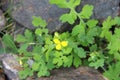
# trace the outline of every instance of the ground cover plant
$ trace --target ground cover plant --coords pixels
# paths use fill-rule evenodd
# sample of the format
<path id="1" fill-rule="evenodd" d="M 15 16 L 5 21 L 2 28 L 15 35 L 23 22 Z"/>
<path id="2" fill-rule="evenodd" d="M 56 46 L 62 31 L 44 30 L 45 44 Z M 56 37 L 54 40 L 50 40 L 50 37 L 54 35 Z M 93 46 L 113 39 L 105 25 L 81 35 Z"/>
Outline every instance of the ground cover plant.
<path id="1" fill-rule="evenodd" d="M 46 28 L 47 24 L 47 22 L 40 17 L 33 16 L 33 20 L 32 23 L 36 28 L 34 32 L 27 29 L 24 33 L 24 35 L 18 34 L 15 40 L 15 41 L 20 44 L 19 48 L 15 46 L 11 39 L 7 39 L 3 36 L 3 41 L 7 40 L 11 40 L 12 44 L 12 48 L 14 52 L 19 53 L 19 60 L 21 65 L 23 66 L 24 70 L 20 71 L 19 74 L 21 79 L 24 79 L 29 76 L 37 75 L 38 77 L 45 76 L 50 76 L 50 70 L 57 68 L 64 67 L 69 67 L 73 66 L 77 68 L 78 67 L 82 65 L 93 67 L 96 69 L 100 69 L 102 70 L 104 75 L 110 80 L 120 80 L 120 68 L 119 70 L 120 62 L 120 17 L 116 17 L 112 18 L 109 15 L 107 19 L 103 21 L 102 25 L 99 25 L 99 21 L 94 19 L 90 19 L 93 13 L 94 6 L 88 4 L 84 5 L 81 11 L 82 12 L 76 12 L 75 8 L 80 4 L 81 0 L 49 0 L 51 4 L 54 4 L 61 8 L 66 8 L 70 10 L 69 13 L 64 14 L 59 18 L 61 22 L 65 23 L 66 21 L 70 24 L 74 24 L 77 18 L 80 22 L 74 26 L 72 30 L 73 31 L 67 31 L 62 33 L 56 32 L 55 31 L 53 35 L 49 33 L 48 29 Z"/>

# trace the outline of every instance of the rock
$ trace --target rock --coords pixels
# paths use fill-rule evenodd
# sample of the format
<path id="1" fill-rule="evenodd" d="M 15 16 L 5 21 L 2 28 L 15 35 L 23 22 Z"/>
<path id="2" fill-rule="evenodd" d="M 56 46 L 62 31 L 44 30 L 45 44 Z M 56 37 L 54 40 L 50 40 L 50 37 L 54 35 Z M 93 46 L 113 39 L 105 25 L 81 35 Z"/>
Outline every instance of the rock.
<path id="1" fill-rule="evenodd" d="M 67 11 L 59 8 L 54 5 L 50 5 L 49 2 L 49 0 L 13 0 L 12 4 L 11 2 L 12 9 L 11 14 L 13 19 L 24 26 L 30 29 L 34 29 L 34 28 L 31 22 L 32 22 L 32 16 L 40 16 L 47 21 L 48 25 L 49 26 L 47 26 L 50 31 L 51 32 L 52 32 L 59 29 L 63 24 L 60 22 L 58 18 L 64 13 L 68 12 Z M 9 0 L 5 0 L 7 1 L 3 3 L 7 4 L 9 3 Z M 6 5 L 5 6 L 6 8 Z"/>
<path id="2" fill-rule="evenodd" d="M 51 33 L 52 32 L 56 30 L 60 30 L 61 28 L 67 26 L 63 24 L 59 21 L 60 14 L 61 16 L 64 12 L 65 13 L 69 11 L 65 9 L 61 9 L 55 6 L 56 5 L 51 5 L 49 4 L 49 0 L 12 0 L 12 2 L 8 2 L 11 0 L 1 0 L 5 5 L 4 4 L 3 8 L 6 9 L 6 6 L 9 4 L 12 9 L 11 14 L 13 19 L 24 26 L 30 29 L 33 29 L 34 28 L 31 23 L 32 19 L 32 16 L 42 16 L 42 18 L 46 20 L 48 24 L 48 26 L 47 26 Z M 78 12 L 79 12 L 84 4 L 90 4 L 94 5 L 94 13 L 93 18 L 100 19 L 106 18 L 108 16 L 113 16 L 113 17 L 117 15 L 118 15 L 118 10 L 120 1 L 118 0 L 93 0 L 95 1 L 91 0 L 82 0 L 81 3 L 81 5 L 76 8 Z"/>
<path id="3" fill-rule="evenodd" d="M 51 32 L 62 29 L 62 28 L 64 29 L 63 27 L 67 26 L 66 24 L 62 24 L 59 20 L 60 14 L 61 16 L 64 12 L 65 13 L 69 11 L 65 9 L 61 9 L 57 7 L 55 6 L 57 5 L 51 5 L 49 4 L 49 0 L 12 0 L 12 2 L 9 1 L 11 0 L 0 0 L 4 3 L 3 8 L 5 10 L 9 4 L 11 8 L 12 6 L 12 9 L 11 14 L 13 19 L 22 25 L 30 29 L 33 29 L 34 28 L 32 24 L 31 25 L 32 17 L 33 16 L 40 16 L 47 21 L 48 25 L 47 26 L 50 32 Z M 120 1 L 118 0 L 93 0 L 95 1 L 91 0 L 81 0 L 81 5 L 76 8 L 78 12 L 81 10 L 82 6 L 86 4 L 90 4 L 94 5 L 94 13 L 93 18 L 100 19 L 106 18 L 108 16 L 113 16 L 113 17 L 117 15 L 118 15 L 118 10 Z M 9 10 L 9 7 L 8 8 Z"/>
<path id="4" fill-rule="evenodd" d="M 2 60 L 1 60 L 3 71 L 4 69 L 4 72 L 7 76 L 9 80 L 20 80 L 18 75 L 18 71 L 22 70 L 22 68 L 20 64 L 19 64 L 17 60 L 17 56 L 11 54 L 7 54 L 3 56 L 2 54 Z"/>
<path id="5" fill-rule="evenodd" d="M 2 30 L 6 23 L 6 20 L 4 15 L 1 9 L 0 11 L 0 32 Z"/>
<path id="6" fill-rule="evenodd" d="M 78 69 L 70 68 L 65 68 L 53 70 L 51 73 L 51 76 L 49 77 L 45 77 L 34 79 L 29 78 L 26 80 L 109 80 L 107 79 L 100 74 L 97 70 L 89 67 L 81 66 L 83 67 L 76 68 Z"/>
<path id="7" fill-rule="evenodd" d="M 25 80 L 109 80 L 107 79 L 103 76 L 95 69 L 88 67 L 83 66 L 76 69 L 74 68 L 67 68 L 55 69 L 51 71 L 51 76 L 49 77 L 44 77 L 38 78 L 35 76 L 29 77 Z M 4 71 L 4 72 L 7 76 L 9 80 L 20 80 L 18 76 L 18 71 L 22 70 L 22 68 L 16 59 L 17 57 L 15 55 L 9 54 L 5 54 L 7 55 L 2 55 L 0 58 L 1 58 L 2 66 L 4 67 L 2 67 Z"/>
<path id="8" fill-rule="evenodd" d="M 115 16 L 119 15 L 119 11 L 120 7 L 119 9 L 120 5 L 119 7 L 120 1 L 120 0 L 93 0 L 95 1 L 91 0 L 81 0 L 81 5 L 79 6 L 78 6 L 76 10 L 79 12 L 81 10 L 81 6 L 84 6 L 82 5 L 86 4 L 94 5 L 94 11 L 93 18 L 100 19 L 98 20 L 103 19 L 104 19 L 108 17 L 109 16 L 115 17 Z"/>

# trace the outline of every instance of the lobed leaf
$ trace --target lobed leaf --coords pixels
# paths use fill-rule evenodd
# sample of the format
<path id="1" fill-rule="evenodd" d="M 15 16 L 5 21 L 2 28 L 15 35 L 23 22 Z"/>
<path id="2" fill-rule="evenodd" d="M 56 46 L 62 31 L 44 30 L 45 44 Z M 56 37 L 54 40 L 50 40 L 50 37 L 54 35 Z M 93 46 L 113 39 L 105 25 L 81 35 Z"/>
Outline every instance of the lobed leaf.
<path id="1" fill-rule="evenodd" d="M 82 9 L 82 10 L 79 14 L 79 16 L 83 19 L 89 19 L 93 13 L 93 6 L 91 5 L 85 5 Z"/>
<path id="2" fill-rule="evenodd" d="M 33 18 L 32 22 L 33 26 L 37 27 L 41 26 L 42 27 L 46 27 L 47 24 L 45 20 L 44 20 L 40 17 L 33 16 L 32 18 Z"/>

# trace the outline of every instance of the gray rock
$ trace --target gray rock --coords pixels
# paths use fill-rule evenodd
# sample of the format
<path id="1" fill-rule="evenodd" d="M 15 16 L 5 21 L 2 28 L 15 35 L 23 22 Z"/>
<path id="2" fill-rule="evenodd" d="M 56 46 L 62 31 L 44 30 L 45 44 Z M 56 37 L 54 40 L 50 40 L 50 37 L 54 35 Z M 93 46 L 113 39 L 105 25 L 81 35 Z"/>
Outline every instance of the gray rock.
<path id="1" fill-rule="evenodd" d="M 35 76 L 28 77 L 26 80 L 109 80 L 102 75 L 95 69 L 88 67 L 83 66 L 76 69 L 74 68 L 67 68 L 55 69 L 51 71 L 51 76 L 49 77 L 43 77 L 39 78 Z M 2 63 L 3 68 L 4 72 L 7 76 L 9 80 L 20 80 L 18 76 L 18 71 L 22 70 L 22 68 L 20 64 L 18 62 L 16 58 L 18 57 L 12 54 L 5 54 L 0 56 L 1 60 L 0 60 Z"/>
<path id="2" fill-rule="evenodd" d="M 32 79 L 31 77 L 26 80 L 109 80 L 103 76 L 96 70 L 92 68 L 83 66 L 76 69 L 72 68 L 65 68 L 53 70 L 51 73 L 51 76 L 49 77 L 45 77 L 34 79 L 36 78 Z"/>
<path id="3" fill-rule="evenodd" d="M 1 56 L 2 60 L 1 60 L 3 71 L 4 69 L 4 72 L 7 76 L 9 80 L 20 80 L 18 74 L 19 71 L 23 69 L 22 68 L 20 64 L 19 64 L 17 60 L 17 56 L 10 54 L 6 54 Z"/>
<path id="4" fill-rule="evenodd" d="M 6 20 L 4 15 L 1 9 L 0 11 L 0 32 L 2 30 L 6 23 Z"/>
<path id="5" fill-rule="evenodd" d="M 120 0 L 81 0 L 81 5 L 79 6 L 77 8 L 78 13 L 81 9 L 81 6 L 84 6 L 82 5 L 87 4 L 94 5 L 94 11 L 93 18 L 100 19 L 98 20 L 103 19 L 104 19 L 108 17 L 109 16 L 115 17 L 115 16 L 119 15 L 119 11 L 120 7 L 119 9 Z"/>
<path id="6" fill-rule="evenodd" d="M 18 21 L 17 22 L 30 29 L 34 29 L 34 28 L 31 22 L 32 22 L 32 16 L 40 16 L 47 21 L 48 25 L 47 26 L 51 33 L 52 32 L 56 30 L 60 29 L 60 28 L 63 24 L 60 22 L 58 18 L 64 13 L 68 12 L 67 11 L 59 8 L 54 5 L 50 5 L 49 2 L 49 0 L 13 0 L 13 2 L 11 4 L 12 9 L 11 14 L 14 20 Z M 6 0 L 7 3 L 9 0 Z"/>
<path id="7" fill-rule="evenodd" d="M 48 25 L 47 26 L 51 33 L 52 32 L 56 30 L 59 30 L 66 26 L 66 25 L 60 22 L 59 20 L 60 14 L 61 16 L 64 12 L 65 13 L 69 11 L 65 9 L 61 9 L 55 6 L 56 5 L 51 5 L 49 4 L 49 0 L 12 0 L 12 2 L 8 2 L 11 0 L 0 0 L 6 4 L 7 5 L 3 5 L 5 6 L 4 9 L 6 9 L 6 6 L 9 4 L 12 9 L 11 14 L 14 20 L 21 24 L 22 25 L 30 29 L 33 29 L 34 28 L 32 24 L 31 25 L 32 17 L 33 16 L 40 16 L 47 21 Z M 94 5 L 94 13 L 93 18 L 99 19 L 103 19 L 107 17 L 107 16 L 111 16 L 113 17 L 117 15 L 118 15 L 118 10 L 120 1 L 118 0 L 81 0 L 81 5 L 76 8 L 78 12 L 79 12 L 84 4 L 90 4 Z"/>

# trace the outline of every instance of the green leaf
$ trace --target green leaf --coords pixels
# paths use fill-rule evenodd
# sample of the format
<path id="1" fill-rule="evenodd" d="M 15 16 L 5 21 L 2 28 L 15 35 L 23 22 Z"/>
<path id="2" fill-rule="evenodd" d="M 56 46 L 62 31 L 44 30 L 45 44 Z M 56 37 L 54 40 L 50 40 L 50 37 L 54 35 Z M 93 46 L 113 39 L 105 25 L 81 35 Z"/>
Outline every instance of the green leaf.
<path id="1" fill-rule="evenodd" d="M 79 15 L 80 15 L 81 18 L 85 19 L 89 19 L 93 13 L 93 8 L 95 8 L 91 5 L 85 5 L 82 9 L 82 10 Z"/>
<path id="2" fill-rule="evenodd" d="M 46 34 L 48 34 L 48 29 L 43 29 L 42 31 Z"/>
<path id="3" fill-rule="evenodd" d="M 67 3 L 66 0 L 50 0 L 48 1 L 52 4 L 56 4 L 58 7 L 63 8 L 67 8 L 69 7 L 65 4 Z"/>
<path id="4" fill-rule="evenodd" d="M 32 31 L 31 31 L 27 29 L 26 29 L 24 34 L 25 34 L 26 39 L 27 37 L 27 42 L 33 42 L 34 38 Z"/>
<path id="5" fill-rule="evenodd" d="M 33 59 L 36 61 L 40 61 L 41 59 L 41 55 L 37 53 L 34 53 L 33 55 Z"/>
<path id="6" fill-rule="evenodd" d="M 70 67 L 72 65 L 73 57 L 74 56 L 70 55 L 67 57 L 67 60 L 65 64 L 64 62 L 64 67 Z"/>
<path id="7" fill-rule="evenodd" d="M 67 14 L 63 14 L 60 18 L 60 20 L 63 22 L 61 23 L 67 22 L 71 24 L 73 24 L 77 18 L 77 17 L 74 13 L 71 13 Z"/>
<path id="8" fill-rule="evenodd" d="M 113 34 L 117 37 L 115 38 L 119 38 L 120 36 L 120 28 L 115 28 L 115 34 Z"/>
<path id="9" fill-rule="evenodd" d="M 72 30 L 72 36 L 75 36 L 79 34 L 81 35 L 85 34 L 85 27 L 84 23 L 82 23 L 80 24 L 75 26 Z"/>
<path id="10" fill-rule="evenodd" d="M 56 51 L 54 54 L 55 58 L 53 58 L 53 64 L 55 64 L 59 67 L 63 65 L 63 61 L 61 57 L 63 57 L 63 56 L 62 52 L 60 52 Z"/>
<path id="11" fill-rule="evenodd" d="M 89 20 L 87 22 L 88 27 L 91 28 L 95 27 L 97 25 L 98 21 L 93 19 Z"/>
<path id="12" fill-rule="evenodd" d="M 26 52 L 29 45 L 29 44 L 26 43 L 24 44 L 19 45 L 21 46 L 18 51 L 19 53 L 23 53 Z"/>
<path id="13" fill-rule="evenodd" d="M 42 29 L 38 28 L 35 30 L 35 34 L 40 35 L 42 35 Z"/>
<path id="14" fill-rule="evenodd" d="M 42 45 L 40 46 L 41 45 L 37 45 L 33 47 L 33 53 L 40 53 L 38 54 L 42 53 Z"/>
<path id="15" fill-rule="evenodd" d="M 75 48 L 74 51 L 80 58 L 85 58 L 86 57 L 86 53 L 83 48 Z"/>
<path id="16" fill-rule="evenodd" d="M 63 61 L 62 58 L 58 58 L 57 66 L 59 67 L 63 65 Z"/>
<path id="17" fill-rule="evenodd" d="M 47 24 L 45 20 L 44 20 L 40 17 L 33 16 L 32 18 L 33 18 L 32 24 L 34 25 L 32 26 L 39 27 L 37 26 L 46 27 Z"/>
<path id="18" fill-rule="evenodd" d="M 118 51 L 120 51 L 120 38 L 119 40 L 120 34 L 120 29 L 116 28 L 115 30 L 115 34 L 111 36 L 111 39 L 109 43 L 107 48 L 109 49 L 111 54 L 113 54 Z"/>
<path id="19" fill-rule="evenodd" d="M 63 53 L 66 54 L 70 54 L 72 52 L 72 48 L 68 47 L 64 49 L 63 48 Z"/>
<path id="20" fill-rule="evenodd" d="M 70 33 L 69 32 L 65 32 L 61 34 L 58 36 L 62 39 L 66 40 L 70 37 Z"/>
<path id="21" fill-rule="evenodd" d="M 81 1 L 82 0 L 69 0 L 69 2 L 67 2 L 67 6 L 69 6 L 69 8 L 74 8 L 75 10 L 75 7 L 79 5 Z"/>
<path id="22" fill-rule="evenodd" d="M 120 17 L 116 17 L 114 18 L 115 24 L 116 24 L 120 26 Z"/>
<path id="23" fill-rule="evenodd" d="M 91 52 L 97 51 L 98 47 L 97 48 L 97 44 L 95 44 L 91 46 L 90 49 Z"/>
<path id="24" fill-rule="evenodd" d="M 15 40 L 15 41 L 20 42 L 26 42 L 27 40 L 23 35 L 19 34 L 18 34 Z"/>
<path id="25" fill-rule="evenodd" d="M 120 56 L 119 52 L 114 52 L 114 59 L 119 60 L 120 62 Z"/>
<path id="26" fill-rule="evenodd" d="M 34 62 L 32 66 L 32 70 L 37 71 L 39 70 L 40 64 L 39 62 Z"/>
<path id="27" fill-rule="evenodd" d="M 29 76 L 32 76 L 33 74 L 32 70 L 29 68 L 25 68 L 25 69 L 19 72 L 19 75 L 20 79 L 24 79 Z"/>
<path id="28" fill-rule="evenodd" d="M 97 61 L 93 62 L 90 63 L 89 66 L 94 67 L 96 68 L 94 69 L 99 69 L 97 68 L 105 66 L 104 65 L 104 59 L 97 59 Z"/>
<path id="29" fill-rule="evenodd" d="M 49 76 L 51 74 L 48 72 L 48 68 L 44 65 L 43 64 L 40 68 L 40 69 L 37 75 L 38 77 L 45 76 Z"/>
<path id="30" fill-rule="evenodd" d="M 88 60 L 90 62 L 89 66 L 93 67 L 97 69 L 97 68 L 105 66 L 104 65 L 105 59 L 104 55 L 100 52 L 94 52 L 90 53 L 90 56 Z"/>
<path id="31" fill-rule="evenodd" d="M 80 4 L 81 2 L 81 0 L 74 0 L 73 6 L 74 8 Z"/>
<path id="32" fill-rule="evenodd" d="M 52 60 L 49 60 L 49 62 L 47 64 L 48 69 L 51 70 L 55 68 L 54 63 L 53 65 Z"/>
<path id="33" fill-rule="evenodd" d="M 87 42 L 92 44 L 94 41 L 94 37 L 98 35 L 98 31 L 96 27 L 94 28 L 89 29 L 89 31 L 87 31 L 86 38 L 86 40 Z"/>
<path id="34" fill-rule="evenodd" d="M 73 64 L 76 68 L 80 66 L 82 63 L 81 59 L 77 56 L 75 56 L 74 59 Z"/>
<path id="35" fill-rule="evenodd" d="M 62 59 L 64 64 L 66 64 L 68 60 L 69 59 L 65 56 L 62 56 L 61 59 Z"/>
<path id="36" fill-rule="evenodd" d="M 110 31 L 110 27 L 111 29 L 114 24 L 114 20 L 112 20 L 110 16 L 103 22 L 102 26 L 103 24 L 102 30 L 102 34 L 101 32 L 100 37 L 104 38 L 104 37 L 109 41 L 110 41 L 112 33 Z"/>
<path id="37" fill-rule="evenodd" d="M 14 40 L 10 35 L 6 34 L 2 37 L 2 40 L 5 46 L 11 49 L 11 51 L 13 51 L 15 53 L 19 52 L 18 51 L 18 50 L 14 42 Z"/>
<path id="38" fill-rule="evenodd" d="M 52 4 L 56 4 L 58 7 L 63 8 L 74 8 L 80 4 L 81 0 L 67 0 L 69 1 L 65 0 L 50 0 L 48 1 Z"/>
<path id="39" fill-rule="evenodd" d="M 104 72 L 104 75 L 110 80 L 120 80 L 120 75 L 119 77 L 120 73 L 120 62 L 119 62 L 112 64 L 112 65 L 111 67 L 110 65 L 108 70 Z"/>

